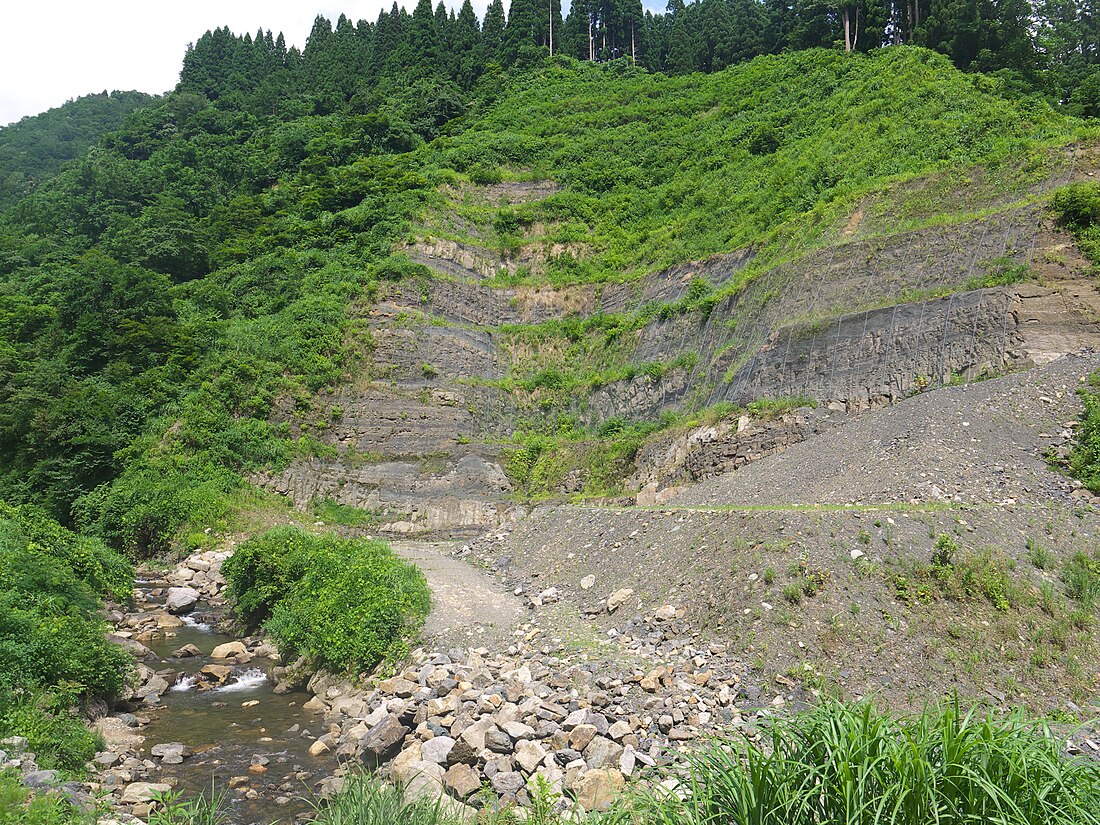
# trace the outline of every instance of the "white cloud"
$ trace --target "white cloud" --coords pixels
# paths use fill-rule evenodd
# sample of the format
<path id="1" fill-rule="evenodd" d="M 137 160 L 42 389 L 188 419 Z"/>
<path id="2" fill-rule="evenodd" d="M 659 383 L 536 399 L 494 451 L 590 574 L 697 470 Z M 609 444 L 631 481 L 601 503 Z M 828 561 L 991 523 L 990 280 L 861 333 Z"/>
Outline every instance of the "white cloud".
<path id="1" fill-rule="evenodd" d="M 392 6 L 392 0 L 214 0 L 103 0 L 97 3 L 75 0 L 9 0 L 0 14 L 0 126 L 52 108 L 80 95 L 107 90 L 135 90 L 162 94 L 175 85 L 186 46 L 209 29 L 227 25 L 237 34 L 265 29 L 284 33 L 289 44 L 303 45 L 318 13 L 335 20 L 341 12 L 353 19 L 376 19 L 381 8 Z M 481 17 L 489 0 L 472 0 L 475 9 Z M 646 7 L 663 7 L 663 3 L 648 0 Z M 461 0 L 445 0 L 449 6 L 461 6 Z M 399 3 L 411 9 L 415 0 Z"/>

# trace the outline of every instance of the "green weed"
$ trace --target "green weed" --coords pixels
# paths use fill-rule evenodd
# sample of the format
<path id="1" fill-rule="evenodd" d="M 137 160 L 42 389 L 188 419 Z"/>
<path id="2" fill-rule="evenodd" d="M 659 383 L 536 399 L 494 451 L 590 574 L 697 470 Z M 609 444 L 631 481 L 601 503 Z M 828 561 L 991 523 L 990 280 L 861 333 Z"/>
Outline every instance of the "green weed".
<path id="1" fill-rule="evenodd" d="M 750 822 L 759 825 L 841 825 L 847 823 L 906 825 L 984 825 L 993 821 L 1007 825 L 1094 825 L 1100 822 L 1100 766 L 1094 760 L 1066 758 L 1061 749 L 1062 738 L 1053 734 L 1045 723 L 1031 721 L 1018 712 L 1002 720 L 976 710 L 964 712 L 957 703 L 927 709 L 919 715 L 896 719 L 879 712 L 870 702 L 848 705 L 829 700 L 807 713 L 774 720 L 765 727 L 761 743 L 738 739 L 720 742 L 688 757 L 691 771 L 681 784 L 682 793 L 647 797 L 622 806 L 602 821 L 617 825 L 629 823 L 692 825 L 720 822 Z"/>

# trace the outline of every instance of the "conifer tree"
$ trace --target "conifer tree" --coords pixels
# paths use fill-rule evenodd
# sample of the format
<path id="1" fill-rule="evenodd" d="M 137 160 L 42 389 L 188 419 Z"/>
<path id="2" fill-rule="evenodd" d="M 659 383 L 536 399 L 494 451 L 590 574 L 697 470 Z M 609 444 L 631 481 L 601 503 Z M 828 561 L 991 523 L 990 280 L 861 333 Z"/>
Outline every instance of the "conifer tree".
<path id="1" fill-rule="evenodd" d="M 431 0 L 418 0 L 406 34 L 408 47 L 407 61 L 406 66 L 419 76 L 439 73 L 442 67 L 442 51 L 436 17 Z"/>
<path id="2" fill-rule="evenodd" d="M 567 54 L 572 57 L 583 60 L 589 60 L 589 38 L 590 22 L 589 13 L 584 0 L 572 0 L 569 11 L 564 22 L 562 41 L 557 48 L 559 52 Z"/>
<path id="3" fill-rule="evenodd" d="M 402 44 L 403 20 L 401 13 L 395 0 L 389 13 L 381 11 L 375 29 L 374 37 L 367 70 L 367 78 L 372 82 L 377 81 L 382 75 L 387 65 L 391 63 L 392 58 L 400 49 Z"/>
<path id="4" fill-rule="evenodd" d="M 696 66 L 695 45 L 692 32 L 688 22 L 689 13 L 681 0 L 670 0 L 669 7 L 673 17 L 669 35 L 666 69 L 670 74 L 683 74 L 693 72 Z"/>
<path id="5" fill-rule="evenodd" d="M 482 27 L 482 33 L 486 63 L 491 62 L 501 62 L 501 50 L 506 23 L 505 13 L 502 0 L 492 0 L 487 9 Z"/>
<path id="6" fill-rule="evenodd" d="M 507 66 L 518 64 L 526 65 L 535 59 L 538 38 L 539 18 L 536 6 L 541 0 L 511 0 L 501 46 L 501 64 Z"/>
<path id="7" fill-rule="evenodd" d="M 479 23 L 470 0 L 465 0 L 452 28 L 451 47 L 459 61 L 454 75 L 456 83 L 465 90 L 470 89 L 484 70 L 486 62 Z"/>
<path id="8" fill-rule="evenodd" d="M 641 47 L 639 51 L 639 62 L 652 72 L 662 71 L 665 66 L 668 47 L 668 33 L 667 20 L 664 15 L 656 15 L 646 10 L 641 28 Z"/>

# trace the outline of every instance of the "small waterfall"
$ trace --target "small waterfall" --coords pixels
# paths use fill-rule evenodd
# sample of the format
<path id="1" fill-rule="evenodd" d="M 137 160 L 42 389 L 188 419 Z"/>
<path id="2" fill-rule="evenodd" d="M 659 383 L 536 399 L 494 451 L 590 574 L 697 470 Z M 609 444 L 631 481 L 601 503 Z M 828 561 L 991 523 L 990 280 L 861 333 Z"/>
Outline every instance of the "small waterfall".
<path id="1" fill-rule="evenodd" d="M 171 686 L 170 690 L 174 692 L 184 692 L 193 688 L 197 682 L 197 678 L 192 675 L 181 675 L 174 685 Z"/>
<path id="2" fill-rule="evenodd" d="M 226 692 L 237 692 L 251 689 L 259 686 L 267 681 L 267 674 L 263 669 L 257 668 L 251 668 L 235 675 L 235 680 L 228 684 L 215 689 L 213 692 L 221 693 Z"/>
<path id="3" fill-rule="evenodd" d="M 184 624 L 204 632 L 209 632 L 211 628 L 209 624 L 196 619 L 192 615 L 185 614 L 180 617 Z"/>

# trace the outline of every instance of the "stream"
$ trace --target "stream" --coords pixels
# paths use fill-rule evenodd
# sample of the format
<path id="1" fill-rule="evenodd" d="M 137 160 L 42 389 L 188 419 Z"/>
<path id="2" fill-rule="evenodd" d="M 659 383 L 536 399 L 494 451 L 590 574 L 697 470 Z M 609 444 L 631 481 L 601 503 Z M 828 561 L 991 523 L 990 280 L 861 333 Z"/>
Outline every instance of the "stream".
<path id="1" fill-rule="evenodd" d="M 215 629 L 218 618 L 202 601 L 193 613 L 182 617 L 184 625 L 159 634 L 147 643 L 158 659 L 146 662 L 172 684 L 155 708 L 142 713 L 152 719 L 140 732 L 145 738 L 141 754 L 162 766 L 155 781 L 168 782 L 188 800 L 202 793 L 224 792 L 228 821 L 234 825 L 300 822 L 311 812 L 318 782 L 338 767 L 334 754 L 309 755 L 310 744 L 326 730 L 322 717 L 301 707 L 311 696 L 304 691 L 276 695 L 268 672 L 275 663 L 265 658 L 234 665 L 209 656 L 217 645 L 237 640 Z M 233 670 L 222 686 L 201 691 L 195 674 L 210 664 L 229 665 Z M 179 764 L 169 764 L 151 756 L 155 745 L 183 742 L 192 752 Z M 164 598 L 149 593 L 167 586 L 161 581 L 138 581 L 138 604 L 149 610 L 158 609 Z M 202 654 L 177 660 L 171 653 L 190 643 Z"/>

